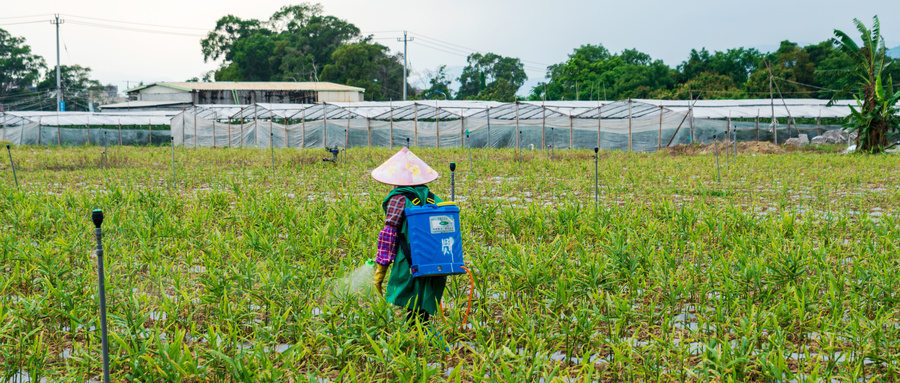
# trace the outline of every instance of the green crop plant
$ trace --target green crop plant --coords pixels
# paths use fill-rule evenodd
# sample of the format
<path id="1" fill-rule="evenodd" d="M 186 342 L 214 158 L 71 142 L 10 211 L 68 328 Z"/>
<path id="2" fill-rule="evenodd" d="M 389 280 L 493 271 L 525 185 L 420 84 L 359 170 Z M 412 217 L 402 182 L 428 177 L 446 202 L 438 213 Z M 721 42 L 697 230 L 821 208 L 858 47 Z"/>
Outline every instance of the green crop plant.
<path id="1" fill-rule="evenodd" d="M 594 155 L 587 150 L 556 150 L 553 159 L 525 151 L 517 161 L 514 150 L 473 149 L 471 169 L 466 149 L 412 149 L 441 173 L 454 160 L 466 259 L 475 277 L 472 310 L 463 328 L 469 284 L 466 276 L 450 277 L 442 311 L 425 328 L 407 325 L 404 313 L 367 292 L 348 292 L 342 281 L 375 253 L 374 240 L 384 221 L 380 205 L 389 188 L 370 179 L 369 172 L 394 152 L 387 149 L 350 148 L 343 163 L 323 164 L 320 150 L 276 149 L 274 170 L 269 150 L 228 148 L 209 150 L 176 147 L 177 187 L 172 187 L 171 147 L 110 147 L 108 169 L 98 163 L 101 147 L 19 147 L 17 157 L 20 191 L 7 172 L 0 179 L 0 382 L 23 374 L 52 381 L 85 381 L 99 376 L 100 346 L 96 273 L 89 215 L 93 208 L 103 208 L 111 366 L 114 381 L 537 381 L 836 381 L 900 379 L 900 317 L 897 266 L 900 202 L 895 156 L 864 157 L 801 151 L 778 155 L 737 155 L 717 182 L 714 156 L 600 152 L 599 210 L 594 208 Z M 433 346 L 427 333 L 438 330 L 451 347 L 450 353 Z M 447 174 L 431 185 L 439 197 L 450 194 Z"/>

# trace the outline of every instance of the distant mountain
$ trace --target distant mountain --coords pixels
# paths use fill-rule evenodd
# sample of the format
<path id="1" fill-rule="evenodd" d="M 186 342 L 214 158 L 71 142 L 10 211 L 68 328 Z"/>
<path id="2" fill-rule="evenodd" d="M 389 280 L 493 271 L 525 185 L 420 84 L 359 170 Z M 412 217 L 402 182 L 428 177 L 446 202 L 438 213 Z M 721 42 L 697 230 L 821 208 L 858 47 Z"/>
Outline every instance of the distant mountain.
<path id="1" fill-rule="evenodd" d="M 887 55 L 893 58 L 895 58 L 900 59 L 900 46 L 898 46 L 894 48 L 887 51 Z"/>

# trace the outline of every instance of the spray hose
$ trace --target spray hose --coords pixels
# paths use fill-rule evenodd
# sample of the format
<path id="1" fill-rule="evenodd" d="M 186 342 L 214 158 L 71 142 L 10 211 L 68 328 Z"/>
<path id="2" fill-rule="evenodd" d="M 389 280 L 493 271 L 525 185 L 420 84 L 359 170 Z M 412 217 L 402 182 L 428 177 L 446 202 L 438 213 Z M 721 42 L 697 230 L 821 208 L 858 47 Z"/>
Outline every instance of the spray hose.
<path id="1" fill-rule="evenodd" d="M 463 318 L 462 324 L 458 329 L 464 329 L 466 322 L 467 324 L 469 314 L 470 314 L 472 302 L 472 296 L 474 292 L 475 287 L 473 274 L 471 272 L 466 266 L 461 267 L 466 271 L 470 278 L 470 287 L 468 295 L 468 302 L 466 311 Z M 440 306 L 441 314 L 442 316 L 446 317 L 443 309 L 443 305 L 441 302 Z"/>

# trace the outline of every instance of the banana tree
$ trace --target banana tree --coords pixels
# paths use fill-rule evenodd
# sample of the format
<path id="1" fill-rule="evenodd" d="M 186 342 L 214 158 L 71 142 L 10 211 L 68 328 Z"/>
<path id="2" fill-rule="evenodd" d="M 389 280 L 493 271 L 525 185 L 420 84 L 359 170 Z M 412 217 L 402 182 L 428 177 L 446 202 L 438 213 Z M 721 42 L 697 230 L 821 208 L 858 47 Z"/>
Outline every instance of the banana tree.
<path id="1" fill-rule="evenodd" d="M 891 59 L 887 58 L 884 40 L 880 33 L 880 23 L 876 15 L 871 31 L 858 19 L 853 20 L 861 35 L 863 46 L 858 45 L 849 35 L 840 30 L 834 30 L 836 47 L 855 60 L 856 70 L 859 77 L 857 84 L 860 88 L 858 95 L 854 95 L 858 107 L 850 106 L 852 112 L 844 124 L 844 129 L 849 132 L 858 132 L 856 144 L 859 151 L 869 153 L 882 152 L 888 143 L 887 133 L 898 130 L 898 121 L 895 117 L 897 110 L 896 105 L 900 96 L 900 92 L 894 92 L 890 75 L 886 79 L 887 86 L 884 86 L 883 74 L 891 64 Z M 835 99 L 843 94 L 835 94 Z"/>

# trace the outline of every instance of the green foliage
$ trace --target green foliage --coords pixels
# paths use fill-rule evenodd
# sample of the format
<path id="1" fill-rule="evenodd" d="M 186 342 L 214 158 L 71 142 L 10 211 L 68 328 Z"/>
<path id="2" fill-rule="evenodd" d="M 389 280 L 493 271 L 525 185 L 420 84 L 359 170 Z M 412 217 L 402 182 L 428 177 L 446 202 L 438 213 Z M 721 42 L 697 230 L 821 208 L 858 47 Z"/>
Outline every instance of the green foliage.
<path id="1" fill-rule="evenodd" d="M 90 101 L 90 92 L 93 91 L 98 97 L 103 88 L 99 81 L 91 78 L 91 69 L 76 64 L 71 66 L 64 65 L 60 66 L 60 83 L 67 111 L 85 111 L 89 110 L 88 104 Z M 37 85 L 38 89 L 53 89 L 53 92 L 41 92 L 45 98 L 46 110 L 56 110 L 55 102 L 56 74 L 55 70 L 49 70 L 45 75 L 44 79 Z"/>
<path id="2" fill-rule="evenodd" d="M 442 313 L 425 326 L 405 324 L 405 312 L 371 295 L 349 295 L 338 288 L 347 276 L 375 254 L 375 241 L 384 219 L 380 204 L 389 187 L 372 180 L 368 173 L 396 150 L 351 148 L 342 164 L 323 164 L 319 150 L 275 149 L 275 170 L 268 150 L 175 148 L 178 188 L 170 188 L 172 148 L 110 147 L 110 168 L 98 166 L 100 147 L 23 147 L 13 151 L 22 191 L 18 191 L 0 158 L 0 378 L 6 381 L 23 369 L 36 381 L 83 381 L 100 373 L 97 278 L 90 210 L 103 207 L 111 372 L 115 382 L 489 381 L 670 382 L 899 381 L 900 331 L 897 302 L 900 195 L 892 186 L 900 182 L 895 156 L 866 157 L 799 152 L 782 155 L 738 155 L 717 183 L 714 155 L 676 156 L 601 151 L 599 210 L 594 208 L 594 154 L 586 150 L 559 150 L 551 161 L 545 153 L 513 150 L 473 149 L 470 167 L 465 149 L 415 149 L 416 154 L 435 167 L 457 160 L 456 187 L 467 264 L 474 273 L 475 291 L 466 329 L 460 329 L 468 300 L 468 276 L 449 277 Z M 443 177 L 429 185 L 438 196 L 449 195 L 450 177 Z M 452 348 L 447 353 L 431 345 L 437 330 Z"/>
<path id="3" fill-rule="evenodd" d="M 304 3 L 300 5 L 284 6 L 266 21 L 251 19 L 245 20 L 230 14 L 221 18 L 212 32 L 200 42 L 205 61 L 223 59 L 223 65 L 215 74 L 215 79 L 221 81 L 317 81 L 320 73 L 326 65 L 333 63 L 332 54 L 342 45 L 360 37 L 360 30 L 354 25 L 331 15 L 324 15 L 321 4 Z"/>
<path id="4" fill-rule="evenodd" d="M 40 72 L 47 68 L 43 58 L 31 52 L 31 47 L 25 44 L 25 38 L 12 36 L 6 30 L 0 29 L 0 104 L 7 104 L 16 99 L 15 97 L 24 95 L 28 93 L 27 88 L 33 86 L 40 78 Z"/>
<path id="5" fill-rule="evenodd" d="M 365 94 L 369 100 L 379 101 L 402 98 L 403 71 L 401 55 L 390 55 L 387 47 L 377 43 L 359 42 L 343 45 L 336 49 L 332 55 L 332 63 L 325 66 L 321 74 L 322 80 L 330 81 L 352 86 L 366 88 Z"/>
<path id="6" fill-rule="evenodd" d="M 467 57 L 468 65 L 464 68 L 459 80 L 461 84 L 457 95 L 457 99 L 486 100 L 509 102 L 517 100 L 515 94 L 527 79 L 523 64 L 518 58 L 506 57 L 491 53 L 484 54 L 474 53 Z"/>
<path id="7" fill-rule="evenodd" d="M 675 85 L 675 72 L 659 60 L 652 60 L 650 56 L 636 50 L 625 50 L 620 54 L 611 54 L 603 45 L 583 45 L 571 54 L 566 62 L 550 66 L 547 71 L 551 81 L 544 83 L 540 83 L 532 89 L 530 99 L 566 100 L 615 99 L 649 97 L 656 92 L 669 90 Z"/>
<path id="8" fill-rule="evenodd" d="M 871 31 L 859 19 L 854 19 L 863 44 L 859 46 L 847 33 L 835 29 L 836 46 L 854 61 L 857 78 L 858 95 L 854 95 L 858 107 L 850 106 L 851 112 L 844 126 L 846 130 L 858 132 L 857 141 L 858 150 L 867 153 L 878 153 L 883 151 L 888 144 L 887 134 L 898 130 L 900 123 L 895 116 L 898 111 L 896 106 L 900 98 L 900 92 L 895 92 L 891 75 L 885 71 L 893 62 L 887 57 L 883 38 L 880 33 L 880 22 L 875 15 Z"/>
<path id="9" fill-rule="evenodd" d="M 428 79 L 429 87 L 421 92 L 416 98 L 421 99 L 450 99 L 454 98 L 453 92 L 450 90 L 451 80 L 447 77 L 446 70 L 446 65 L 442 65 L 435 71 L 426 71 L 426 78 Z"/>

